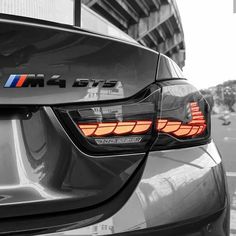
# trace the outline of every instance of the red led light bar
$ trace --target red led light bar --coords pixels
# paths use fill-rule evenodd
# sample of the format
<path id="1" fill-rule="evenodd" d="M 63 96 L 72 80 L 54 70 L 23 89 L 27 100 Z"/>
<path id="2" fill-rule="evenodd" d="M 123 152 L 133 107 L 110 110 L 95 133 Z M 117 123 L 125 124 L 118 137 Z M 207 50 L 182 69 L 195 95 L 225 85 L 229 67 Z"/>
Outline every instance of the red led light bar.
<path id="1" fill-rule="evenodd" d="M 111 122 L 89 123 L 78 123 L 77 125 L 84 135 L 88 137 L 100 137 L 110 135 L 122 135 L 139 134 L 143 134 L 150 130 L 153 121 L 137 121 Z M 190 105 L 191 119 L 188 123 L 184 123 L 180 121 L 171 121 L 167 119 L 158 119 L 156 125 L 158 126 L 156 127 L 159 132 L 166 133 L 170 134 L 177 137 L 188 137 L 200 135 L 205 131 L 206 125 L 206 121 L 203 114 L 200 110 L 199 105 L 195 102 L 193 102 L 188 105 Z"/>
<path id="2" fill-rule="evenodd" d="M 78 126 L 84 135 L 88 137 L 95 136 L 115 135 L 134 134 L 141 134 L 147 132 L 150 128 L 152 124 L 152 121 L 127 121 L 125 122 L 108 122 L 89 124 L 78 124 Z"/>
<path id="3" fill-rule="evenodd" d="M 170 121 L 166 119 L 158 119 L 157 122 L 157 129 L 159 132 L 166 133 L 170 134 L 177 137 L 187 137 L 200 135 L 205 131 L 206 127 L 206 121 L 204 117 L 202 112 L 201 112 L 197 102 L 192 102 L 191 104 L 190 102 L 190 107 L 191 117 L 192 117 L 191 121 L 186 124 L 181 123 L 183 122 L 175 121 Z"/>

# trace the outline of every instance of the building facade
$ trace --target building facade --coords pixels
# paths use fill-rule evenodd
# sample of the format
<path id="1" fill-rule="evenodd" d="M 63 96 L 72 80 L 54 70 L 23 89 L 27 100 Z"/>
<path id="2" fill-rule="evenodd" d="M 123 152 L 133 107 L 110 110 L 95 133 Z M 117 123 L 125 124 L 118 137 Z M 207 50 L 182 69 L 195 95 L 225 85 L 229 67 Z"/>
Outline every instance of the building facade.
<path id="1" fill-rule="evenodd" d="M 84 4 L 105 18 L 113 24 L 128 34 L 133 38 L 142 44 L 148 47 L 163 53 L 173 59 L 181 68 L 184 66 L 185 58 L 185 48 L 184 35 L 179 11 L 175 0 L 81 0 Z"/>
<path id="2" fill-rule="evenodd" d="M 175 0 L 81 0 L 84 5 L 80 9 L 80 0 L 0 0 L 0 13 L 10 14 L 42 19 L 72 25 L 77 24 L 76 19 L 78 18 L 77 14 L 81 14 L 81 27 L 91 30 L 96 31 L 118 37 L 127 37 L 126 34 L 142 44 L 143 45 L 163 53 L 172 58 L 182 69 L 185 61 L 185 47 L 183 30 L 179 13 Z"/>

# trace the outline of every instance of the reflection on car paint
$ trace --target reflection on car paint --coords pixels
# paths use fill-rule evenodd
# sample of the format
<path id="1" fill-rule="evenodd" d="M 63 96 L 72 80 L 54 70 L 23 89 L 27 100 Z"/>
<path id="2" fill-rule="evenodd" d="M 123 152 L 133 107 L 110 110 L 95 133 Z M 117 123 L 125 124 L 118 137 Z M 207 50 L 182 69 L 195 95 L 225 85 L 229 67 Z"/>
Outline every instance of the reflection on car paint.
<path id="1" fill-rule="evenodd" d="M 94 101 L 110 99 L 117 99 L 131 96 L 155 81 L 156 68 L 159 54 L 156 52 L 148 50 L 133 44 L 117 42 L 109 38 L 103 38 L 96 35 L 90 36 L 77 29 L 70 32 L 54 29 L 25 25 L 17 25 L 10 23 L 0 23 L 0 30 L 10 37 L 3 37 L 1 40 L 0 51 L 0 74 L 3 84 L 0 88 L 0 104 L 44 104 L 54 104 L 71 103 L 81 101 Z M 55 76 L 60 76 L 59 79 L 66 83 L 66 86 L 58 86 L 47 85 L 43 87 L 31 87 L 17 88 L 17 94 L 14 88 L 3 88 L 11 73 L 13 75 L 31 74 L 35 75 L 39 74 L 44 76 L 47 81 Z M 87 87 L 72 87 L 76 79 L 85 79 L 91 81 L 118 81 L 114 89 L 100 85 L 91 88 Z"/>
<path id="2" fill-rule="evenodd" d="M 81 206 L 103 201 L 117 192 L 131 176 L 138 166 L 145 154 L 132 155 L 128 161 L 125 156 L 116 157 L 112 162 L 117 164 L 111 167 L 111 159 L 106 157 L 95 158 L 87 156 L 79 151 L 68 138 L 62 129 L 58 131 L 48 116 L 44 109 L 40 109 L 33 112 L 27 118 L 21 118 L 18 114 L 13 118 L 3 118 L 0 123 L 0 132 L 5 135 L 0 136 L 0 146 L 1 150 L 0 155 L 3 165 L 0 166 L 0 205 L 8 206 L 10 210 L 1 213 L 5 215 L 23 214 L 14 210 L 12 205 L 22 203 L 28 204 L 33 203 L 56 201 L 62 200 L 75 201 L 78 209 Z M 60 204 L 55 210 L 68 208 L 68 205 Z M 41 207 L 34 207 L 34 212 L 37 208 L 39 212 L 46 210 Z M 28 212 L 24 209 L 24 214 L 30 214 L 31 209 L 28 207 Z M 11 114 L 15 114 L 13 109 Z M 51 208 L 46 208 L 50 212 Z"/>
<path id="3" fill-rule="evenodd" d="M 78 101 L 82 102 L 83 101 L 96 101 L 103 100 L 116 99 L 121 99 L 125 97 L 124 93 L 124 89 L 121 82 L 119 80 L 114 88 L 102 88 L 100 84 L 96 87 L 89 88 L 87 91 L 87 93 L 84 97 L 79 99 Z"/>
<path id="4" fill-rule="evenodd" d="M 185 149 L 155 152 L 150 153 L 147 162 L 146 167 L 141 180 L 134 193 L 122 208 L 110 218 L 100 223 L 79 229 L 54 234 L 56 235 L 86 235 L 90 236 L 95 235 L 108 235 L 114 233 L 126 232 L 150 227 L 159 226 L 173 222 L 177 222 L 200 216 L 203 214 L 211 213 L 223 206 L 225 201 L 224 197 L 224 186 L 222 182 L 219 191 L 216 191 L 218 183 L 216 176 L 221 177 L 221 169 L 215 161 L 202 148 L 210 150 L 214 152 L 215 144 L 209 144 L 201 147 L 196 147 Z"/>

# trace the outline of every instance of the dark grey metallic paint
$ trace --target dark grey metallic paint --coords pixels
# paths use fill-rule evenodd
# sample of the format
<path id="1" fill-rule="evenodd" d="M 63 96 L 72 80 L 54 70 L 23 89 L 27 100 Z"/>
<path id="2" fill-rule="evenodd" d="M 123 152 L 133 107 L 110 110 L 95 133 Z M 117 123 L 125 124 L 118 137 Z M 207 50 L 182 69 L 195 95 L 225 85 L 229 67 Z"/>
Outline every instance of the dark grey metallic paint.
<path id="1" fill-rule="evenodd" d="M 31 24 L 19 22 L 19 17 L 8 22 L 8 17 L 1 16 L 0 25 L 2 36 L 0 40 L 1 57 L 0 82 L 0 134 L 0 233 L 4 235 L 11 233 L 15 235 L 34 235 L 56 232 L 55 235 L 70 235 L 74 233 L 67 230 L 78 228 L 76 235 L 92 235 L 94 227 L 104 224 L 111 225 L 108 234 L 125 232 L 122 235 L 202 235 L 227 236 L 229 223 L 227 191 L 221 159 L 213 143 L 195 147 L 164 151 L 157 151 L 134 154 L 106 156 L 90 156 L 78 149 L 62 126 L 50 106 L 34 106 L 45 105 L 126 98 L 133 95 L 155 81 L 158 54 L 138 46 L 97 35 L 93 36 L 86 32 L 69 27 L 60 28 L 60 25 L 43 26 L 44 23 Z M 8 75 L 18 73 L 43 73 L 49 77 L 57 72 L 67 79 L 68 85 L 65 89 L 56 87 L 34 88 L 3 88 Z M 91 91 L 83 88 L 71 88 L 75 77 L 86 77 L 98 79 L 114 79 L 119 82 L 123 92 L 111 91 L 105 94 L 100 90 Z M 170 60 L 163 57 L 163 63 L 170 66 L 162 76 L 164 80 L 173 77 Z M 58 232 L 66 229 L 65 233 Z M 132 74 L 128 68 L 132 67 Z"/>
<path id="2" fill-rule="evenodd" d="M 7 133 L 1 140 L 1 162 L 5 164 L 0 167 L 1 186 L 0 193 L 2 197 L 0 202 L 1 218 L 53 212 L 60 212 L 84 208 L 84 214 L 88 205 L 96 205 L 113 196 L 130 177 L 145 156 L 144 154 L 124 156 L 100 157 L 92 157 L 82 153 L 75 147 L 61 126 L 50 108 L 46 108 L 35 112 L 30 119 L 16 119 L 2 120 L 0 125 L 1 133 Z M 102 220 L 104 215 L 112 220 L 114 232 L 129 231 L 133 229 L 154 227 L 208 215 L 224 209 L 226 202 L 225 195 L 226 191 L 224 188 L 225 184 L 222 174 L 221 160 L 213 144 L 203 146 L 177 150 L 149 152 L 143 175 L 135 191 L 124 206 L 116 213 L 122 203 L 109 209 L 109 214 L 107 215 L 108 209 L 104 208 L 95 212 L 93 217 L 81 218 L 77 215 L 78 220 L 71 224 L 70 218 L 64 220 L 64 224 L 82 226 L 90 225 L 92 221 L 98 222 Z M 54 226 L 65 228 L 63 224 L 58 223 Z M 117 165 L 109 165 L 110 161 L 115 161 Z M 107 169 L 107 160 L 109 166 L 114 168 Z M 2 233 L 5 227 L 1 227 Z"/>
<path id="3" fill-rule="evenodd" d="M 32 105 L 43 104 L 56 104 L 95 101 L 126 98 L 133 95 L 154 81 L 156 73 L 158 57 L 158 53 L 126 42 L 119 42 L 113 39 L 89 34 L 77 29 L 71 30 L 68 32 L 62 28 L 45 28 L 39 24 L 35 26 L 24 24 L 19 25 L 12 22 L 6 22 L 0 19 L 0 31 L 3 36 L 0 39 L 0 104 L 28 104 Z M 4 85 L 11 74 L 43 74 L 45 79 L 45 86 L 32 88 L 31 87 L 21 88 L 4 88 Z M 75 79 L 81 79 L 109 81 L 117 81 L 117 85 L 111 89 L 103 89 L 101 85 L 93 87 L 73 87 Z M 60 76 L 60 79 L 66 80 L 66 88 L 61 88 L 54 85 L 46 85 L 46 81 L 50 79 L 53 75 Z"/>

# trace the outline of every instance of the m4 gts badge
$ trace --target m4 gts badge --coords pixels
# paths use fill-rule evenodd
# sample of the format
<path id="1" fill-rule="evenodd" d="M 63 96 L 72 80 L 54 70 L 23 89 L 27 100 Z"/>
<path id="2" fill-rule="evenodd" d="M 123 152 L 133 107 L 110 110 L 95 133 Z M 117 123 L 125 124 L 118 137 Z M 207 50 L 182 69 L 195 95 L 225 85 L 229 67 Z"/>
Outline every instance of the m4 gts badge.
<path id="1" fill-rule="evenodd" d="M 4 88 L 12 88 L 33 87 L 39 87 L 52 86 L 56 86 L 60 88 L 65 88 L 66 86 L 66 81 L 65 79 L 61 79 L 61 75 L 55 75 L 51 76 L 51 78 L 46 81 L 45 80 L 45 75 L 43 74 L 13 74 L 11 75 L 10 75 L 4 86 Z M 117 82 L 118 81 L 97 80 L 89 79 L 77 79 L 79 78 L 75 79 L 72 85 L 72 87 L 85 87 L 90 88 L 100 86 L 103 88 L 113 88 L 116 86 Z"/>
<path id="2" fill-rule="evenodd" d="M 74 82 L 73 87 L 91 87 L 89 88 L 100 86 L 103 88 L 114 88 L 116 86 L 117 82 L 117 81 L 98 80 L 81 79 L 76 79 Z"/>
<path id="3" fill-rule="evenodd" d="M 38 75 L 32 74 L 13 74 L 11 75 L 10 75 L 4 86 L 6 88 L 13 88 L 32 87 L 44 87 L 45 85 L 45 76 L 42 74 L 36 74 Z M 53 75 L 48 81 L 47 79 L 46 85 L 53 85 L 57 86 L 61 88 L 65 88 L 66 86 L 66 80 L 64 80 L 60 79 L 60 75 Z"/>

